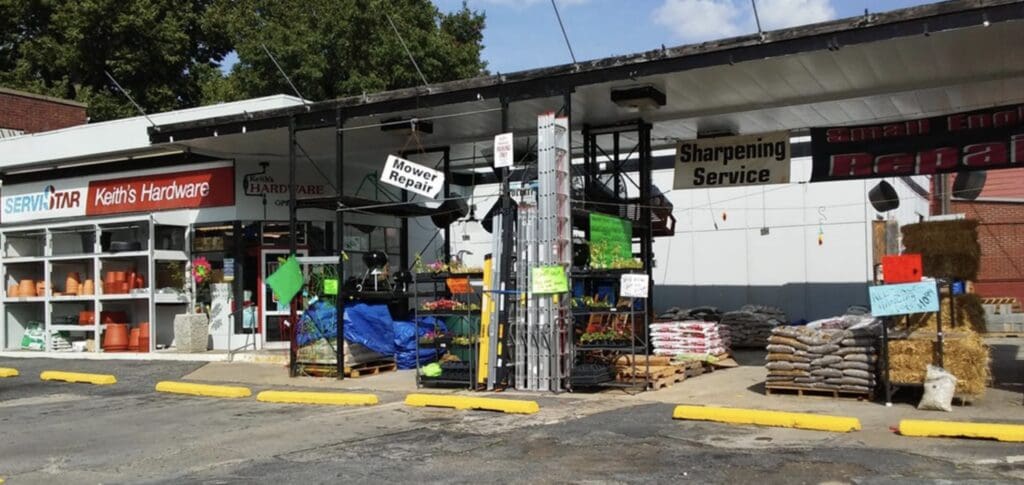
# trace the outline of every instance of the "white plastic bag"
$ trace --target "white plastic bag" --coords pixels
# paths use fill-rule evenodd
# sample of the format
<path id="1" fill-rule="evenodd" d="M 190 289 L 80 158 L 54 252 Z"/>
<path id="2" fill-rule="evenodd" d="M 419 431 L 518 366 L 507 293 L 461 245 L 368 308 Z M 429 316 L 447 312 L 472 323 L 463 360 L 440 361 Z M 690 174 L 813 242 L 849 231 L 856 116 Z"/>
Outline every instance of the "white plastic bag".
<path id="1" fill-rule="evenodd" d="M 951 403 L 954 396 L 957 380 L 952 374 L 937 366 L 930 365 L 928 366 L 924 385 L 924 394 L 918 406 L 918 410 L 936 410 L 950 412 L 952 411 Z"/>

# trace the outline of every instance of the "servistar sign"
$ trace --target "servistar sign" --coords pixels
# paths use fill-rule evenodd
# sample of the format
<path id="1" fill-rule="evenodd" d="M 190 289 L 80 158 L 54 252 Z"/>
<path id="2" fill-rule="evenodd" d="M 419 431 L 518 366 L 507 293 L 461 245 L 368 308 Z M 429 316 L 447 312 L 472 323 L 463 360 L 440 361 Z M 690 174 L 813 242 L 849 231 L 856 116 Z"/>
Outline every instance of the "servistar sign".
<path id="1" fill-rule="evenodd" d="M 124 178 L 110 179 L 93 179 L 81 177 L 55 180 L 44 184 L 16 184 L 3 187 L 0 206 L 2 210 L 0 221 L 6 223 L 29 222 L 47 219 L 179 209 L 234 205 L 234 167 L 221 165 L 209 168 L 184 172 L 147 173 Z"/>

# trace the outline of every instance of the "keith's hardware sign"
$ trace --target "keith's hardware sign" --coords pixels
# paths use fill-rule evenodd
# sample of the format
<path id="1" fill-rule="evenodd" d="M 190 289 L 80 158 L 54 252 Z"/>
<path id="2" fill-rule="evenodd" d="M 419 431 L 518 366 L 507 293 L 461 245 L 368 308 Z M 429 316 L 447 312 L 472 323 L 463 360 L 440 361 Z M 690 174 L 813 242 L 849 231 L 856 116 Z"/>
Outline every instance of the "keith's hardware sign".
<path id="1" fill-rule="evenodd" d="M 383 182 L 433 199 L 441 190 L 444 184 L 444 173 L 389 154 L 381 178 Z"/>
<path id="2" fill-rule="evenodd" d="M 891 123 L 845 127 L 817 128 L 811 130 L 812 142 L 813 169 L 811 181 L 820 181 L 898 176 L 923 175 L 1003 168 L 1024 167 L 1024 104 Z"/>
<path id="3" fill-rule="evenodd" d="M 790 134 L 786 131 L 752 135 L 729 136 L 682 141 L 678 143 L 675 159 L 674 189 L 704 188 L 788 183 L 790 179 Z"/>
<path id="4" fill-rule="evenodd" d="M 0 221 L 5 223 L 30 222 L 49 219 L 138 212 L 235 205 L 234 166 L 219 162 L 202 169 L 185 172 L 136 171 L 132 177 L 115 179 L 95 179 L 84 177 L 58 179 L 42 184 L 17 184 L 4 187 L 1 198 L 2 214 Z"/>

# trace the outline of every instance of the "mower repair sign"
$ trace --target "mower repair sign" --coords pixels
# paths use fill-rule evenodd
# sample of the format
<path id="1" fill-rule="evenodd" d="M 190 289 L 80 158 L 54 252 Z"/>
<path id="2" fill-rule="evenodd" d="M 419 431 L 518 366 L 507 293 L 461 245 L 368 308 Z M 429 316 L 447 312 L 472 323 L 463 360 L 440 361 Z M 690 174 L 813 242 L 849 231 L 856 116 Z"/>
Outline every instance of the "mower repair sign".
<path id="1" fill-rule="evenodd" d="M 811 130 L 813 164 L 812 181 L 819 181 L 933 174 L 1018 167 L 1024 166 L 1024 105 L 1013 105 L 942 116 L 890 123 L 847 127 L 817 128 Z"/>
<path id="2" fill-rule="evenodd" d="M 784 131 L 761 134 L 707 138 L 683 141 L 677 144 L 673 189 L 687 189 L 788 183 L 790 178 L 790 134 Z"/>
<path id="3" fill-rule="evenodd" d="M 383 182 L 433 199 L 441 190 L 444 184 L 444 173 L 392 155 L 387 158 L 381 178 Z"/>

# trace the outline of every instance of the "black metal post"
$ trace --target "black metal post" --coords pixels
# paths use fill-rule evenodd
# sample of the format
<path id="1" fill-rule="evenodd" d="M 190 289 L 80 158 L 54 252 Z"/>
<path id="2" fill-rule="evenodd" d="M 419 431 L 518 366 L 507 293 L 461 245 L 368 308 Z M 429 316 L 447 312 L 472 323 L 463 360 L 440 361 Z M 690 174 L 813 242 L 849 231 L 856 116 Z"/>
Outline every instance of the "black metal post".
<path id="1" fill-rule="evenodd" d="M 940 305 L 937 320 L 937 344 L 938 366 L 944 368 L 944 334 L 942 325 L 941 306 L 941 287 L 939 287 L 939 299 Z M 953 282 L 949 279 L 947 286 L 949 293 L 950 319 L 951 327 L 956 327 L 956 309 L 953 290 Z"/>
<path id="2" fill-rule="evenodd" d="M 498 287 L 492 288 L 494 300 L 498 307 L 498 321 L 491 323 L 507 329 L 510 324 L 508 320 L 509 309 L 516 301 L 513 296 L 504 291 L 514 288 L 515 280 L 511 277 L 512 261 L 512 254 L 515 250 L 514 240 L 516 236 L 514 230 L 510 190 L 510 177 L 511 171 L 509 167 L 499 169 L 499 175 L 501 182 L 500 196 L 502 213 L 500 233 L 494 236 L 503 238 L 502 251 L 497 262 L 500 276 L 502 280 Z M 501 133 L 509 132 L 508 119 L 508 101 L 501 100 Z M 496 363 L 491 363 L 495 368 L 496 374 L 494 380 L 496 384 L 503 384 L 507 382 L 507 372 L 504 372 L 505 366 L 499 368 Z M 508 332 L 499 331 L 500 347 L 503 352 L 508 352 L 507 338 Z M 507 364 L 512 359 L 498 355 L 498 361 Z M 526 350 L 516 348 L 514 352 L 521 352 Z"/>
<path id="3" fill-rule="evenodd" d="M 343 194 L 344 173 L 343 168 L 344 133 L 343 128 L 344 121 L 341 109 L 337 109 L 335 115 L 335 127 L 336 131 L 335 142 L 335 170 L 337 193 L 336 215 L 335 246 L 338 257 L 338 262 L 336 266 L 336 273 L 338 280 L 338 290 L 335 300 L 337 320 L 336 372 L 339 380 L 344 380 L 344 320 L 345 298 L 344 292 L 345 282 L 343 254 L 344 254 L 344 213 L 341 206 Z"/>
<path id="4" fill-rule="evenodd" d="M 649 280 L 647 301 L 645 307 L 645 325 L 653 318 L 652 309 L 653 285 L 650 281 L 653 270 L 653 246 L 651 205 L 652 185 L 652 178 L 650 144 L 650 126 L 641 120 L 638 127 L 640 196 L 639 201 L 640 207 L 639 211 L 641 232 L 641 256 L 644 266 L 644 270 Z"/>
<path id="5" fill-rule="evenodd" d="M 444 200 L 447 201 L 450 196 L 451 177 L 450 168 L 450 147 L 447 146 L 443 148 L 443 159 L 442 163 L 444 176 L 443 193 Z M 451 224 L 446 224 L 444 228 L 445 249 L 444 253 L 445 257 L 445 264 L 451 264 Z"/>
<path id="6" fill-rule="evenodd" d="M 288 129 L 288 181 L 289 199 L 288 203 L 289 213 L 289 256 L 294 256 L 297 250 L 296 231 L 297 222 L 296 185 L 296 125 L 294 117 L 290 117 Z M 289 342 L 289 370 L 292 377 L 297 376 L 297 331 L 298 323 L 296 319 L 296 302 L 294 298 L 290 304 L 290 316 L 291 328 Z"/>
<path id="7" fill-rule="evenodd" d="M 882 324 L 882 339 L 881 357 L 885 395 L 885 400 L 886 406 L 892 406 L 892 387 L 890 379 L 889 348 L 888 326 L 891 320 L 891 316 L 883 319 Z"/>

